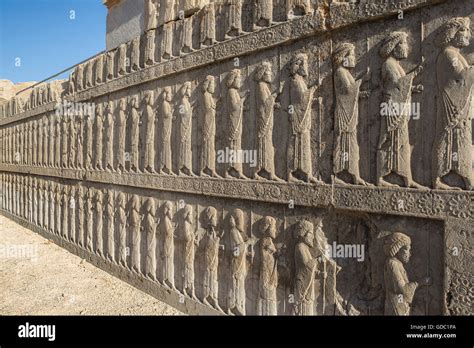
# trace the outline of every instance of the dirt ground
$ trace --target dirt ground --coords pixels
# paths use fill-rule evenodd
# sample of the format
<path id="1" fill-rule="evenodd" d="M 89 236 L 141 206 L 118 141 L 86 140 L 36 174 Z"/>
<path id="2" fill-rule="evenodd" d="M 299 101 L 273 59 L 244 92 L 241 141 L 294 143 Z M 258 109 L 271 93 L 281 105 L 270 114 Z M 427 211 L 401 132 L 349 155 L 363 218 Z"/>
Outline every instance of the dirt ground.
<path id="1" fill-rule="evenodd" d="M 37 234 L 25 228 L 0 215 L 0 315 L 178 315 L 182 313 L 86 262 Z"/>

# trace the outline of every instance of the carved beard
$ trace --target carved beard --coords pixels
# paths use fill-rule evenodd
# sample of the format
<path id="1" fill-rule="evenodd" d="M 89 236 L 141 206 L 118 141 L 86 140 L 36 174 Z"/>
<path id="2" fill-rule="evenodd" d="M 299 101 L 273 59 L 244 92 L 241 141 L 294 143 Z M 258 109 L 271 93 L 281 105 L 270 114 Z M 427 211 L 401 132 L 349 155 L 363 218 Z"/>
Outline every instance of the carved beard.
<path id="1" fill-rule="evenodd" d="M 456 48 L 461 48 L 469 46 L 470 42 L 468 41 L 470 41 L 466 35 L 461 34 L 458 32 L 452 41 L 453 46 L 458 47 Z"/>
<path id="2" fill-rule="evenodd" d="M 393 53 L 393 57 L 397 59 L 398 60 L 402 60 L 407 58 L 408 57 L 408 53 L 406 49 L 403 49 L 399 47 L 401 46 L 397 46 L 394 50 Z"/>

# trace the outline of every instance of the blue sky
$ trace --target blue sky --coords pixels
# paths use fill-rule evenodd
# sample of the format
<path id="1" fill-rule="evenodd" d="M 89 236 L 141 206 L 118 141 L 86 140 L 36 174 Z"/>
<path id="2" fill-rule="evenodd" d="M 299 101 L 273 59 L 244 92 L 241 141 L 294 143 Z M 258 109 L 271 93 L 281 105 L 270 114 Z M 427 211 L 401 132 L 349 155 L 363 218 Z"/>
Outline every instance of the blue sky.
<path id="1" fill-rule="evenodd" d="M 16 83 L 30 81 L 40 81 L 105 49 L 106 39 L 105 35 L 107 10 L 102 0 L 0 0 L 0 79 L 8 79 Z M 64 78 L 69 74 L 67 73 L 57 78 Z M 15 65 L 20 62 L 20 66 Z"/>

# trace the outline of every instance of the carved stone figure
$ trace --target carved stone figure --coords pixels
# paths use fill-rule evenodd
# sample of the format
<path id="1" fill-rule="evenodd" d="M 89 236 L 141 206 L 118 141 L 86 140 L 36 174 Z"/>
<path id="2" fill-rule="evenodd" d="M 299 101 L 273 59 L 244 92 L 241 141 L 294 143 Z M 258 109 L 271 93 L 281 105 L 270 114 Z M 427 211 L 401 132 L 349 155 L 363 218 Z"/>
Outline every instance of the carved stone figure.
<path id="1" fill-rule="evenodd" d="M 315 295 L 314 284 L 315 276 L 320 272 L 318 269 L 318 261 L 312 256 L 311 252 L 314 242 L 314 226 L 311 222 L 304 220 L 298 223 L 295 230 L 297 238 L 297 243 L 295 247 L 295 268 L 296 272 L 294 280 L 295 283 L 294 290 L 295 301 L 293 310 L 295 315 L 314 315 L 314 305 Z"/>
<path id="2" fill-rule="evenodd" d="M 85 147 L 85 168 L 89 170 L 93 169 L 93 149 L 94 131 L 93 127 L 94 121 L 94 117 L 90 114 L 86 114 L 85 117 L 85 136 L 86 140 Z M 99 107 L 99 105 L 96 106 Z"/>
<path id="3" fill-rule="evenodd" d="M 103 68 L 104 54 L 100 54 L 100 55 L 96 57 L 95 62 L 95 84 L 100 84 L 104 81 L 103 74 Z"/>
<path id="4" fill-rule="evenodd" d="M 185 205 L 181 212 L 176 229 L 176 235 L 180 240 L 182 249 L 182 256 L 184 272 L 183 273 L 183 284 L 182 293 L 194 299 L 197 299 L 195 293 L 195 271 L 194 266 L 195 256 L 195 252 L 198 241 L 193 225 L 193 209 L 191 205 Z"/>
<path id="5" fill-rule="evenodd" d="M 229 117 L 228 122 L 228 139 L 229 149 L 235 154 L 239 154 L 242 150 L 241 145 L 242 137 L 243 117 L 245 98 L 241 98 L 239 91 L 241 87 L 241 72 L 239 69 L 235 69 L 228 75 L 226 83 L 228 90 L 226 104 L 228 108 Z M 245 178 L 242 168 L 242 163 L 237 156 L 234 156 L 235 161 L 230 161 L 226 169 L 225 176 L 229 175 L 238 178 Z"/>
<path id="6" fill-rule="evenodd" d="M 74 186 L 70 186 L 68 198 L 69 210 L 69 228 L 68 239 L 72 242 L 74 243 L 76 239 L 76 219 L 77 203 L 75 198 L 76 192 L 76 187 Z"/>
<path id="7" fill-rule="evenodd" d="M 188 17 L 190 18 L 184 18 L 182 23 L 181 40 L 181 52 L 184 53 L 189 53 L 193 51 L 193 17 Z"/>
<path id="8" fill-rule="evenodd" d="M 62 141 L 61 134 L 61 129 L 62 121 L 60 116 L 57 116 L 55 120 L 55 129 L 54 127 L 55 134 L 55 138 L 54 136 L 55 142 L 54 146 L 55 150 L 55 157 L 54 155 L 55 163 L 55 167 L 60 169 L 61 165 L 61 161 L 62 157 L 61 150 L 61 139 Z M 62 159 L 65 160 L 67 163 L 67 159 Z"/>
<path id="9" fill-rule="evenodd" d="M 122 76 L 126 74 L 127 70 L 127 47 L 125 43 L 124 43 L 120 45 L 119 46 L 116 52 L 117 52 L 118 56 L 117 67 L 117 74 L 118 76 Z"/>
<path id="10" fill-rule="evenodd" d="M 146 120 L 145 148 L 144 163 L 144 172 L 155 173 L 155 132 L 156 122 L 155 113 L 153 108 L 154 100 L 154 95 L 152 91 L 147 91 L 144 98 L 143 119 Z"/>
<path id="11" fill-rule="evenodd" d="M 127 256 L 129 255 L 127 243 L 127 223 L 126 202 L 126 198 L 123 192 L 118 192 L 116 199 L 115 212 L 115 225 L 118 229 L 118 252 L 119 264 L 126 268 L 128 264 L 127 261 Z"/>
<path id="12" fill-rule="evenodd" d="M 243 6 L 242 0 L 228 0 L 227 7 L 227 20 L 226 37 L 233 37 L 241 35 L 242 31 L 242 4 Z"/>
<path id="13" fill-rule="evenodd" d="M 172 58 L 173 54 L 173 35 L 174 27 L 173 23 L 167 23 L 163 26 L 162 39 L 162 55 L 163 59 L 168 59 Z"/>
<path id="14" fill-rule="evenodd" d="M 191 82 L 185 82 L 180 91 L 181 99 L 179 109 L 179 145 L 178 168 L 178 174 L 193 175 L 192 168 L 192 117 L 193 109 L 190 101 L 192 86 Z"/>
<path id="15" fill-rule="evenodd" d="M 89 60 L 89 61 L 85 63 L 85 88 L 89 88 L 92 87 L 93 81 L 93 60 Z"/>
<path id="16" fill-rule="evenodd" d="M 147 250 L 145 268 L 145 275 L 151 279 L 156 280 L 156 215 L 156 206 L 154 198 L 149 198 L 144 202 L 144 207 L 143 228 L 146 235 Z"/>
<path id="17" fill-rule="evenodd" d="M 140 274 L 141 270 L 141 255 L 140 251 L 141 239 L 141 224 L 140 203 L 140 199 L 138 195 L 134 194 L 130 201 L 128 212 L 128 221 L 129 229 L 131 237 L 131 246 L 130 269 Z"/>
<path id="18" fill-rule="evenodd" d="M 385 304 L 384 315 L 410 315 L 412 301 L 416 290 L 421 285 L 427 285 L 430 279 L 425 279 L 426 283 L 420 284 L 417 282 L 409 282 L 404 264 L 408 263 L 411 256 L 410 247 L 411 249 L 411 239 L 406 235 L 400 232 L 395 232 L 385 238 L 384 251 L 387 256 L 384 269 L 385 295 Z"/>
<path id="19" fill-rule="evenodd" d="M 288 18 L 290 19 L 294 16 L 310 14 L 313 13 L 310 0 L 287 0 L 287 10 Z"/>
<path id="20" fill-rule="evenodd" d="M 105 218 L 107 226 L 107 259 L 115 263 L 115 226 L 114 222 L 115 216 L 115 207 L 114 190 L 108 190 L 104 208 Z"/>
<path id="21" fill-rule="evenodd" d="M 84 68 L 83 64 L 81 64 L 76 67 L 76 72 L 75 76 L 76 78 L 75 85 L 75 89 L 76 91 L 80 91 L 83 90 L 84 86 L 84 81 L 83 83 L 84 75 Z"/>
<path id="22" fill-rule="evenodd" d="M 257 26 L 261 27 L 265 27 L 269 26 L 273 23 L 272 18 L 273 20 L 273 0 L 256 0 L 255 7 L 255 22 Z"/>
<path id="23" fill-rule="evenodd" d="M 161 120 L 159 127 L 160 132 L 159 141 L 160 146 L 159 173 L 172 174 L 172 164 L 171 141 L 172 124 L 173 116 L 173 111 L 172 107 L 171 102 L 173 98 L 172 91 L 170 87 L 165 87 L 165 88 L 161 97 L 159 108 L 159 113 Z"/>
<path id="24" fill-rule="evenodd" d="M 162 216 L 158 226 L 161 242 L 162 240 L 161 254 L 162 276 L 163 277 L 162 281 L 163 285 L 175 290 L 174 273 L 174 229 L 172 223 L 172 203 L 168 201 L 163 204 L 162 210 Z"/>
<path id="25" fill-rule="evenodd" d="M 74 116 L 68 121 L 69 125 L 69 132 L 68 130 L 70 149 L 66 167 L 71 168 L 76 168 L 77 146 L 77 144 L 79 137 L 77 133 L 77 119 L 81 117 Z"/>
<path id="26" fill-rule="evenodd" d="M 245 307 L 246 299 L 245 282 L 247 275 L 247 266 L 248 246 L 253 241 L 245 236 L 244 225 L 244 212 L 240 209 L 235 209 L 232 213 L 229 219 L 229 232 L 231 257 L 230 264 L 230 277 L 228 299 L 228 306 L 227 310 L 229 314 L 241 315 L 245 315 L 246 311 Z"/>
<path id="27" fill-rule="evenodd" d="M 204 210 L 202 220 L 202 226 L 205 231 L 204 242 L 204 264 L 203 293 L 203 303 L 219 310 L 222 311 L 218 302 L 218 291 L 219 285 L 218 281 L 219 249 L 220 240 L 223 234 L 216 230 L 217 224 L 217 210 L 213 207 L 209 207 Z"/>
<path id="28" fill-rule="evenodd" d="M 93 225 L 94 219 L 94 189 L 92 188 L 88 188 L 86 195 L 86 213 L 87 231 L 85 241 L 85 245 L 88 250 L 92 252 L 94 251 L 93 237 L 94 231 Z"/>
<path id="29" fill-rule="evenodd" d="M 155 30 L 150 30 L 146 32 L 146 37 L 145 56 L 144 60 L 146 66 L 149 65 L 153 65 L 155 61 Z"/>
<path id="30" fill-rule="evenodd" d="M 121 98 L 119 102 L 119 106 L 117 115 L 116 119 L 117 125 L 117 149 L 116 153 L 117 159 L 117 169 L 121 174 L 125 169 L 125 149 L 126 139 L 127 123 L 126 102 L 125 98 Z"/>
<path id="31" fill-rule="evenodd" d="M 158 1 L 160 0 L 146 0 L 145 3 L 145 11 L 144 15 L 145 25 L 145 31 L 146 31 L 157 28 L 158 24 L 158 12 L 159 6 Z"/>
<path id="32" fill-rule="evenodd" d="M 312 108 L 313 98 L 316 86 L 308 87 L 305 79 L 308 75 L 308 58 L 306 54 L 300 53 L 294 56 L 290 64 L 290 80 L 289 84 L 290 98 L 289 112 L 290 120 L 290 138 L 289 179 L 290 182 L 301 180 L 316 183 L 320 183 L 313 175 L 312 163 L 311 140 L 312 116 Z"/>
<path id="33" fill-rule="evenodd" d="M 77 215 L 77 231 L 78 235 L 77 239 L 78 243 L 79 246 L 83 247 L 85 246 L 84 241 L 84 232 L 85 234 L 84 225 L 84 197 L 85 199 L 84 189 L 82 185 L 80 185 L 77 189 L 77 197 L 76 201 Z"/>
<path id="34" fill-rule="evenodd" d="M 385 38 L 381 49 L 380 54 L 385 60 L 382 66 L 383 100 L 388 107 L 388 115 L 382 115 L 381 130 L 378 151 L 378 180 L 377 184 L 380 186 L 399 186 L 388 181 L 388 176 L 393 173 L 401 177 L 406 187 L 424 188 L 412 179 L 411 162 L 411 151 L 408 126 L 410 116 L 411 96 L 413 89 L 413 80 L 422 70 L 421 66 L 408 74 L 406 74 L 399 61 L 407 58 L 408 54 L 407 34 L 403 32 L 394 32 Z"/>
<path id="35" fill-rule="evenodd" d="M 81 113 L 80 117 L 76 117 L 75 119 L 76 125 L 75 127 L 76 131 L 76 139 L 75 137 L 76 145 L 76 163 L 72 166 L 78 169 L 83 169 L 84 167 L 84 125 L 85 117 L 88 117 L 82 113 Z M 72 138 L 73 140 L 74 142 L 74 138 Z"/>
<path id="36" fill-rule="evenodd" d="M 142 123 L 140 117 L 138 109 L 139 106 L 137 97 L 134 96 L 131 100 L 130 105 L 130 111 L 129 115 L 131 128 L 130 131 L 130 170 L 133 172 L 139 172 L 139 141 L 140 127 Z"/>
<path id="37" fill-rule="evenodd" d="M 114 103 L 110 100 L 107 105 L 105 125 L 104 130 L 105 128 L 105 169 L 109 172 L 115 171 L 114 170 L 114 130 L 115 132 L 114 125 Z"/>
<path id="38" fill-rule="evenodd" d="M 433 156 L 434 162 L 434 188 L 441 189 L 451 189 L 456 188 L 442 181 L 445 177 L 451 173 L 459 175 L 464 182 L 465 190 L 472 190 L 474 184 L 472 165 L 473 161 L 472 148 L 472 114 L 474 71 L 473 66 L 468 63 L 465 57 L 461 54 L 460 49 L 469 46 L 471 38 L 470 20 L 467 16 L 450 19 L 443 27 L 438 42 L 441 49 L 437 59 L 438 105 L 438 112 L 436 124 L 437 132 Z"/>
<path id="39" fill-rule="evenodd" d="M 140 39 L 141 38 L 137 37 L 132 40 L 130 44 L 131 49 L 130 68 L 131 73 L 140 69 L 139 56 L 140 58 Z"/>
<path id="40" fill-rule="evenodd" d="M 360 94 L 360 87 L 362 83 L 362 79 L 355 80 L 350 70 L 356 66 L 355 45 L 348 43 L 343 43 L 333 51 L 334 81 L 334 90 L 336 103 L 335 108 L 335 134 L 336 138 L 335 142 L 333 160 L 333 169 L 335 181 L 341 184 L 347 183 L 337 175 L 346 172 L 353 177 L 353 184 L 368 185 L 360 176 L 359 167 L 359 147 L 357 137 L 358 130 L 357 130 L 359 114 L 358 101 Z"/>
<path id="41" fill-rule="evenodd" d="M 114 65 L 115 51 L 109 51 L 105 54 L 106 64 L 106 80 L 112 80 L 114 77 Z"/>
<path id="42" fill-rule="evenodd" d="M 215 79 L 213 76 L 209 75 L 203 83 L 202 88 L 203 88 L 202 109 L 203 116 L 202 129 L 201 167 L 200 172 L 202 176 L 211 176 L 216 177 L 217 175 L 215 168 L 215 146 L 216 124 L 216 103 L 213 97 L 215 90 Z"/>
<path id="43" fill-rule="evenodd" d="M 277 315 L 277 297 L 278 275 L 277 258 L 278 252 L 274 242 L 277 232 L 275 218 L 266 215 L 261 221 L 260 230 L 262 237 L 260 244 L 261 262 L 260 260 L 259 275 L 258 306 L 257 311 L 258 315 Z"/>
<path id="44" fill-rule="evenodd" d="M 210 46 L 214 44 L 216 39 L 215 8 L 214 3 L 210 3 L 203 9 L 200 26 L 201 30 L 200 41 L 202 45 L 206 46 Z"/>
<path id="45" fill-rule="evenodd" d="M 94 149 L 95 161 L 94 165 L 95 169 L 99 170 L 103 170 L 103 132 L 104 128 L 103 115 L 103 108 L 101 103 L 98 103 L 96 107 L 95 117 L 94 132 Z"/>

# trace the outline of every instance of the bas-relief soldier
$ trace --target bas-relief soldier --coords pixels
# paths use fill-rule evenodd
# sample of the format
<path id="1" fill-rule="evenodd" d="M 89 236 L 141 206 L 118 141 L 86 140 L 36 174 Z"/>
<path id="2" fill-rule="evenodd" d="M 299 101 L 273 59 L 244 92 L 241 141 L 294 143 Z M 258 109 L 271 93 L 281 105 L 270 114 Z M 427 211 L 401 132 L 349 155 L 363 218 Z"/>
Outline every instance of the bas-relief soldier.
<path id="1" fill-rule="evenodd" d="M 222 311 L 218 303 L 218 290 L 219 286 L 218 281 L 219 247 L 220 241 L 222 234 L 216 230 L 217 224 L 217 210 L 213 207 L 207 207 L 203 213 L 203 222 L 202 226 L 205 231 L 204 242 L 204 264 L 203 293 L 203 303 L 207 305 Z"/>
<path id="2" fill-rule="evenodd" d="M 203 83 L 202 88 L 203 95 L 202 100 L 202 114 L 203 112 L 202 130 L 201 165 L 200 172 L 201 176 L 207 176 L 218 177 L 215 168 L 215 146 L 216 124 L 216 103 L 213 97 L 215 90 L 215 78 L 209 74 Z"/>
<path id="3" fill-rule="evenodd" d="M 235 161 L 230 161 L 227 166 L 225 176 L 229 175 L 238 178 L 245 178 L 242 167 L 242 163 L 237 156 L 241 151 L 241 147 L 243 123 L 243 117 L 245 98 L 241 98 L 239 91 L 241 87 L 241 71 L 238 69 L 234 69 L 229 74 L 227 78 L 226 85 L 228 89 L 226 105 L 227 105 L 229 115 L 228 122 L 228 135 L 227 139 L 229 148 L 235 155 Z"/>
<path id="4" fill-rule="evenodd" d="M 61 137 L 61 167 L 63 168 L 67 168 L 68 164 L 70 149 L 68 145 L 69 131 L 69 124 L 71 121 L 67 115 L 62 116 L 61 126 L 62 130 L 60 137 Z"/>
<path id="5" fill-rule="evenodd" d="M 60 169 L 62 160 L 61 145 L 62 140 L 61 133 L 62 124 L 60 115 L 59 116 L 55 118 L 55 142 L 54 146 L 55 150 L 55 167 Z"/>
<path id="6" fill-rule="evenodd" d="M 228 314 L 242 315 L 246 315 L 246 299 L 245 282 L 247 275 L 247 256 L 249 256 L 248 247 L 253 241 L 253 239 L 247 239 L 244 229 L 244 212 L 240 209 L 235 209 L 229 217 L 229 227 L 230 249 L 231 256 L 230 263 L 230 278 L 228 298 Z"/>
<path id="7" fill-rule="evenodd" d="M 76 71 L 75 78 L 76 76 L 75 87 L 75 91 L 81 91 L 83 88 L 84 67 L 82 63 L 81 64 L 76 67 Z"/>
<path id="8" fill-rule="evenodd" d="M 353 178 L 353 183 L 357 185 L 369 185 L 360 177 L 359 166 L 359 146 L 357 138 L 357 130 L 359 114 L 358 101 L 360 97 L 360 87 L 363 81 L 362 79 L 356 79 L 352 76 L 351 69 L 354 69 L 356 64 L 355 49 L 355 45 L 348 43 L 343 43 L 333 51 L 334 80 L 335 108 L 335 142 L 333 160 L 333 170 L 335 182 L 346 185 L 346 182 L 337 175 L 346 172 Z"/>
<path id="9" fill-rule="evenodd" d="M 85 141 L 86 139 L 85 146 L 85 168 L 91 170 L 93 167 L 93 151 L 94 129 L 94 115 L 89 113 L 85 115 Z M 98 108 L 100 104 L 96 106 Z"/>
<path id="10" fill-rule="evenodd" d="M 49 167 L 54 167 L 55 163 L 55 149 L 54 151 L 56 141 L 55 132 L 56 118 L 54 114 L 50 116 L 50 122 L 49 135 L 50 133 L 49 140 L 50 138 L 49 145 Z"/>
<path id="11" fill-rule="evenodd" d="M 189 18 L 184 18 L 182 22 L 181 39 L 181 52 L 184 53 L 189 53 L 193 51 L 193 18 L 195 17 L 187 17 Z"/>
<path id="12" fill-rule="evenodd" d="M 273 0 L 256 0 L 255 3 L 255 20 L 256 26 L 261 27 L 265 27 L 269 26 L 273 23 L 272 18 L 273 20 Z"/>
<path id="13" fill-rule="evenodd" d="M 45 115 L 43 119 L 43 131 L 42 129 L 43 135 L 43 161 L 42 163 L 43 167 L 47 167 L 49 162 L 52 155 L 50 151 L 50 147 L 49 147 L 52 140 L 50 139 L 49 134 L 49 119 L 47 115 Z"/>
<path id="14" fill-rule="evenodd" d="M 288 111 L 290 119 L 290 136 L 289 167 L 288 180 L 292 182 L 300 180 L 307 181 L 314 183 L 321 183 L 313 175 L 312 163 L 311 140 L 312 116 L 312 110 L 313 98 L 316 86 L 308 87 L 305 79 L 308 75 L 308 58 L 306 54 L 300 53 L 293 57 L 290 63 L 290 80 L 289 84 L 290 102 Z"/>
<path id="15" fill-rule="evenodd" d="M 140 40 L 138 36 L 131 41 L 130 46 L 131 51 L 130 66 L 130 71 L 132 72 L 136 71 L 140 69 L 139 59 L 140 55 Z"/>
<path id="16" fill-rule="evenodd" d="M 140 260 L 141 256 L 140 252 L 141 238 L 141 225 L 140 204 L 141 206 L 139 195 L 133 194 L 129 204 L 128 217 L 128 221 L 129 231 L 131 238 L 130 270 L 140 273 L 141 271 L 141 264 Z"/>
<path id="17" fill-rule="evenodd" d="M 103 127 L 104 129 L 103 120 L 103 108 L 101 103 L 98 103 L 96 107 L 95 117 L 94 132 L 94 140 L 95 144 L 94 151 L 95 159 L 94 168 L 98 170 L 103 170 Z"/>
<path id="18" fill-rule="evenodd" d="M 195 253 L 196 247 L 198 242 L 194 227 L 193 226 L 193 209 L 191 205 L 185 205 L 180 213 L 176 229 L 176 236 L 180 239 L 181 245 L 183 268 L 183 282 L 182 293 L 196 300 L 194 281 L 195 283 L 195 273 L 194 269 Z"/>
<path id="19" fill-rule="evenodd" d="M 158 17 L 159 13 L 158 11 L 160 7 L 159 0 L 145 0 L 145 11 L 144 15 L 145 27 L 145 31 L 150 31 L 148 30 L 154 29 L 158 27 Z"/>
<path id="20" fill-rule="evenodd" d="M 69 134 L 70 151 L 68 161 L 68 165 L 66 165 L 70 168 L 77 168 L 76 165 L 78 148 L 77 143 L 79 138 L 78 134 L 77 123 L 77 119 L 80 118 L 78 115 L 74 115 L 69 121 L 69 130 L 68 134 Z"/>
<path id="21" fill-rule="evenodd" d="M 160 222 L 158 226 L 160 237 L 162 241 L 161 252 L 162 278 L 162 282 L 165 286 L 175 290 L 174 275 L 174 229 L 172 223 L 173 213 L 172 209 L 173 207 L 171 202 L 168 201 L 163 204 L 162 209 L 162 215 Z"/>
<path id="22" fill-rule="evenodd" d="M 45 139 L 44 134 L 44 130 L 43 125 L 44 119 L 43 117 L 38 120 L 38 129 L 37 127 L 38 136 L 37 134 L 38 140 L 37 161 L 37 166 L 41 167 L 44 165 L 43 161 L 44 147 L 43 149 Z"/>
<path id="23" fill-rule="evenodd" d="M 153 105 L 154 103 L 154 95 L 153 91 L 147 91 L 144 97 L 143 104 L 144 104 L 142 117 L 146 122 L 145 141 L 144 168 L 144 172 L 155 173 L 155 134 L 156 120 L 155 113 Z"/>
<path id="24" fill-rule="evenodd" d="M 161 97 L 158 114 L 160 115 L 161 121 L 159 127 L 160 133 L 159 140 L 160 150 L 159 167 L 158 169 L 159 173 L 162 173 L 170 175 L 172 174 L 172 164 L 171 141 L 172 125 L 173 115 L 173 111 L 171 103 L 173 98 L 171 87 L 165 87 Z"/>
<path id="25" fill-rule="evenodd" d="M 85 247 L 90 251 L 92 252 L 94 251 L 93 240 L 93 235 L 94 231 L 93 227 L 94 219 L 94 201 L 93 203 L 94 195 L 94 190 L 93 188 L 89 188 L 87 189 L 86 198 L 86 217 L 85 217 L 87 224 L 85 243 Z"/>
<path id="26" fill-rule="evenodd" d="M 147 198 L 144 204 L 144 213 L 142 225 L 146 238 L 147 252 L 146 256 L 145 269 L 145 275 L 151 279 L 156 280 L 156 225 L 156 204 L 154 198 Z"/>
<path id="27" fill-rule="evenodd" d="M 125 149 L 126 139 L 127 123 L 126 102 L 126 98 L 120 98 L 119 105 L 116 119 L 117 121 L 117 165 L 117 169 L 119 173 L 125 172 Z"/>
<path id="28" fill-rule="evenodd" d="M 227 0 L 227 18 L 226 37 L 230 38 L 238 36 L 242 34 L 242 4 L 243 6 L 242 0 Z"/>
<path id="29" fill-rule="evenodd" d="M 86 88 L 88 88 L 92 87 L 93 83 L 93 60 L 89 60 L 86 64 L 85 62 L 85 84 Z"/>
<path id="30" fill-rule="evenodd" d="M 126 202 L 126 198 L 124 193 L 120 192 L 117 195 L 115 203 L 115 224 L 118 229 L 118 252 L 119 264 L 124 267 L 127 267 L 127 258 L 128 254 L 127 239 L 127 223 Z"/>
<path id="31" fill-rule="evenodd" d="M 38 143 L 38 121 L 36 120 L 35 119 L 32 123 L 32 141 L 31 143 L 32 147 L 32 151 L 31 164 L 35 166 L 37 165 Z"/>
<path id="32" fill-rule="evenodd" d="M 105 54 L 106 64 L 106 69 L 105 67 L 106 73 L 106 81 L 112 80 L 114 77 L 114 66 L 115 50 L 111 51 L 109 51 Z"/>
<path id="33" fill-rule="evenodd" d="M 469 64 L 459 50 L 469 46 L 471 38 L 470 19 L 466 17 L 458 17 L 450 20 L 443 26 L 438 43 L 441 48 L 436 64 L 438 89 L 438 108 L 436 126 L 437 130 L 433 156 L 434 188 L 439 189 L 459 189 L 443 182 L 443 178 L 452 173 L 456 174 L 464 180 L 465 190 L 472 190 L 474 184 L 472 165 L 473 161 L 472 148 L 472 114 L 474 71 L 473 66 Z"/>
<path id="34" fill-rule="evenodd" d="M 110 100 L 107 105 L 106 115 L 105 118 L 105 122 L 106 122 L 104 127 L 105 131 L 105 169 L 109 172 L 114 171 L 114 155 L 113 157 L 114 149 L 114 103 Z"/>
<path id="35" fill-rule="evenodd" d="M 94 203 L 95 201 L 95 231 L 97 235 L 96 241 L 95 252 L 98 255 L 102 257 L 104 256 L 103 237 L 103 231 L 104 233 L 103 224 L 103 217 L 104 213 L 103 204 L 103 195 L 102 190 L 98 189 L 96 193 Z"/>
<path id="36" fill-rule="evenodd" d="M 118 76 L 122 76 L 126 74 L 127 68 L 126 64 L 127 60 L 127 51 L 126 47 L 127 47 L 125 43 L 123 43 L 118 47 L 117 52 L 118 56 L 117 67 L 117 74 Z"/>
<path id="37" fill-rule="evenodd" d="M 78 236 L 77 240 L 79 246 L 83 247 L 85 246 L 84 241 L 84 232 L 85 234 L 84 227 L 84 196 L 85 198 L 84 187 L 80 184 L 77 189 L 77 197 L 76 201 L 77 213 L 77 230 Z"/>
<path id="38" fill-rule="evenodd" d="M 100 55 L 96 57 L 95 62 L 95 69 L 94 67 L 95 73 L 95 84 L 102 84 L 100 83 L 104 82 L 103 73 L 103 66 L 104 54 L 100 54 Z"/>
<path id="39" fill-rule="evenodd" d="M 216 39 L 216 34 L 215 11 L 215 7 L 213 2 L 209 3 L 211 4 L 206 5 L 204 9 L 203 9 L 200 26 L 200 39 L 201 45 L 210 46 L 214 44 Z"/>
<path id="40" fill-rule="evenodd" d="M 76 219 L 77 203 L 75 199 L 76 193 L 76 188 L 75 186 L 71 186 L 69 192 L 68 198 L 69 208 L 69 218 L 70 224 L 69 222 L 70 230 L 66 233 L 68 233 L 68 239 L 74 243 L 75 243 L 76 237 Z"/>
<path id="41" fill-rule="evenodd" d="M 313 13 L 313 10 L 311 6 L 311 1 L 309 0 L 287 0 L 287 14 L 289 19 L 294 16 L 299 15 L 304 15 Z"/>
<path id="42" fill-rule="evenodd" d="M 404 265 L 408 263 L 411 256 L 411 239 L 406 235 L 400 232 L 395 232 L 385 238 L 384 251 L 387 257 L 384 268 L 385 300 L 384 315 L 410 315 L 413 298 L 417 288 L 421 285 L 429 285 L 431 278 L 425 278 L 421 284 L 417 282 L 409 282 Z"/>
<path id="43" fill-rule="evenodd" d="M 179 126 L 179 143 L 178 166 L 178 174 L 193 175 L 192 168 L 192 117 L 193 109 L 190 100 L 192 90 L 192 86 L 191 82 L 185 82 L 180 90 L 181 97 L 179 109 L 179 118 L 178 122 Z"/>
<path id="44" fill-rule="evenodd" d="M 257 314 L 262 315 L 277 315 L 277 294 L 278 278 L 277 259 L 278 251 L 274 243 L 277 233 L 276 222 L 274 218 L 270 216 L 266 216 L 261 221 L 261 226 L 260 231 L 262 235 L 262 238 L 260 242 L 260 248 L 261 258 L 259 268 L 259 280 L 257 306 Z"/>
<path id="45" fill-rule="evenodd" d="M 421 65 L 407 75 L 400 64 L 400 60 L 407 59 L 408 53 L 407 33 L 401 32 L 392 32 L 384 41 L 380 50 L 380 54 L 385 60 L 382 66 L 383 105 L 388 105 L 388 115 L 382 115 L 381 130 L 378 151 L 378 185 L 392 187 L 397 185 L 388 181 L 389 174 L 395 174 L 402 178 L 406 187 L 419 188 L 425 188 L 413 180 L 411 168 L 411 149 L 408 126 L 410 116 L 411 94 L 420 88 L 413 86 L 413 80 L 422 70 Z"/>
<path id="46" fill-rule="evenodd" d="M 167 23 L 163 25 L 162 40 L 161 46 L 162 54 L 162 58 L 164 59 L 168 59 L 172 58 L 173 54 L 173 37 L 174 25 L 171 21 L 171 23 Z"/>
<path id="47" fill-rule="evenodd" d="M 144 60 L 145 66 L 152 65 L 155 63 L 155 35 L 156 31 L 154 30 L 150 30 L 146 32 L 146 38 L 145 55 Z"/>
<path id="48" fill-rule="evenodd" d="M 314 315 L 315 288 L 314 284 L 315 280 L 315 276 L 319 273 L 318 266 L 318 260 L 312 256 L 311 251 L 314 244 L 314 226 L 311 222 L 304 220 L 298 223 L 295 230 L 297 241 L 295 248 L 295 266 L 294 291 L 295 301 L 293 310 L 293 314 L 298 315 Z"/>
<path id="49" fill-rule="evenodd" d="M 54 194 L 55 206 L 55 228 L 53 232 L 57 235 L 61 235 L 61 229 L 62 217 L 61 212 L 62 214 L 62 185 L 58 183 L 57 182 Z"/>
<path id="50" fill-rule="evenodd" d="M 131 130 L 130 131 L 130 172 L 139 172 L 139 141 L 140 127 L 142 123 L 138 109 L 139 107 L 138 103 L 138 99 L 135 95 L 130 102 L 130 114 L 129 114 Z"/>
<path id="51" fill-rule="evenodd" d="M 115 213 L 115 203 L 114 190 L 107 190 L 107 195 L 105 201 L 105 205 L 104 210 L 107 227 L 107 259 L 115 263 L 115 227 L 114 223 Z"/>
<path id="52" fill-rule="evenodd" d="M 68 185 L 64 185 L 62 188 L 61 207 L 61 222 L 60 235 L 65 239 L 67 239 L 67 234 L 69 231 L 69 223 L 68 219 L 69 211 L 69 190 Z"/>
<path id="53" fill-rule="evenodd" d="M 72 140 L 74 141 L 75 139 L 76 155 L 76 160 L 77 161 L 73 162 L 73 166 L 78 169 L 83 169 L 84 167 L 84 125 L 85 117 L 88 117 L 82 113 L 81 113 L 78 118 L 77 116 L 74 121 L 76 123 L 75 127 L 76 131 L 76 138 Z"/>

